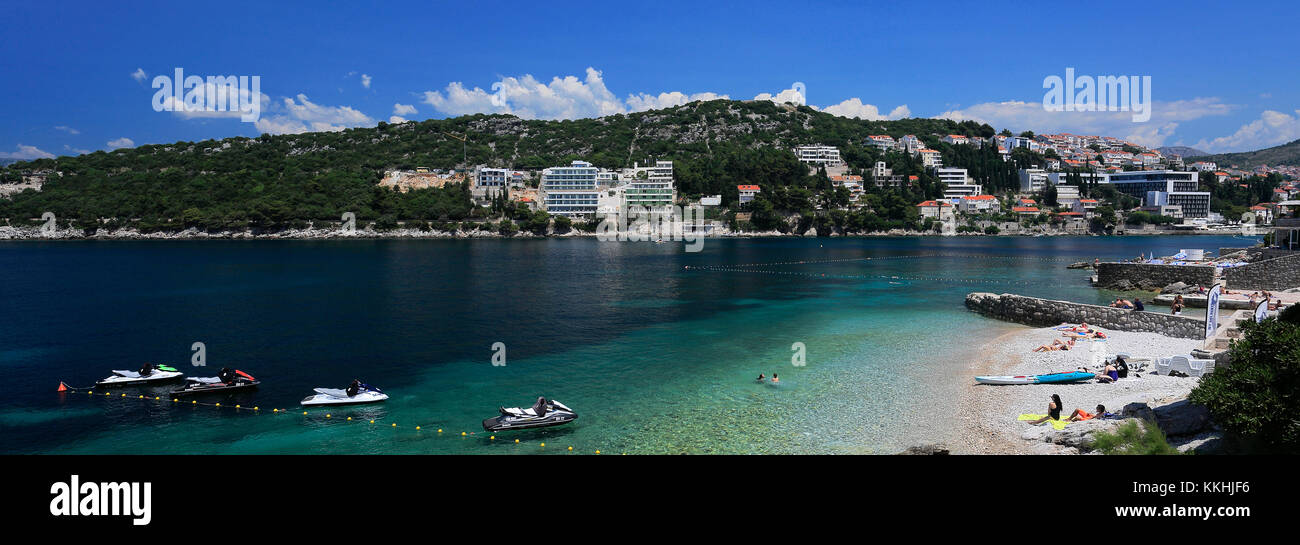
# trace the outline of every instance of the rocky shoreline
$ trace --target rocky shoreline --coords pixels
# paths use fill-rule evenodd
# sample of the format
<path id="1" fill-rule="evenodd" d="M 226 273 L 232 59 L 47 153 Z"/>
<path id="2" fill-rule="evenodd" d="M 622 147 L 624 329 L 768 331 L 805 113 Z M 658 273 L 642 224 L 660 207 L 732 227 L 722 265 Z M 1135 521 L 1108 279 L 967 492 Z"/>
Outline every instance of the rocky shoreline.
<path id="1" fill-rule="evenodd" d="M 0 225 L 0 240 L 7 241 L 104 240 L 279 240 L 292 239 L 315 240 L 342 239 L 469 239 L 502 238 L 537 239 L 545 238 L 596 237 L 596 233 L 573 229 L 563 233 L 549 231 L 543 235 L 523 230 L 509 234 L 503 234 L 495 230 L 481 229 L 446 231 L 399 228 L 387 230 L 377 230 L 369 227 L 348 232 L 335 228 L 294 228 L 267 232 L 256 230 L 209 232 L 195 228 L 171 232 L 162 231 L 143 233 L 136 229 L 100 230 L 88 236 L 81 228 L 61 227 L 49 231 L 37 226 L 14 226 Z M 990 235 L 980 232 L 948 234 L 898 229 L 883 232 L 846 234 L 834 232 L 826 236 L 833 238 L 913 237 L 920 236 L 947 237 L 983 237 L 1066 236 L 1085 236 L 1073 233 L 1051 232 L 1032 235 Z M 783 233 L 779 231 L 731 231 L 724 228 L 709 233 L 705 238 L 818 237 L 815 228 L 803 233 Z"/>

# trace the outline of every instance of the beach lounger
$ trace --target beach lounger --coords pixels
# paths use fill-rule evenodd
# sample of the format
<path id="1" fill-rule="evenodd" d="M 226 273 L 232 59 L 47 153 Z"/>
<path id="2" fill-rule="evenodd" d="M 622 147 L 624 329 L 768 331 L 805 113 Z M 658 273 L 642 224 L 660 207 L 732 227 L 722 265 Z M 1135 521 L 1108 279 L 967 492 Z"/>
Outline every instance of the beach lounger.
<path id="1" fill-rule="evenodd" d="M 1214 359 L 1188 359 L 1190 371 L 1188 374 L 1195 377 L 1202 377 L 1212 372 L 1214 368 Z"/>
<path id="2" fill-rule="evenodd" d="M 1170 358 L 1157 358 L 1155 361 L 1154 373 L 1160 375 L 1168 375 L 1171 368 Z"/>
<path id="3" fill-rule="evenodd" d="M 1170 373 L 1177 371 L 1188 375 L 1192 375 L 1192 371 L 1189 356 L 1171 356 L 1169 368 Z"/>

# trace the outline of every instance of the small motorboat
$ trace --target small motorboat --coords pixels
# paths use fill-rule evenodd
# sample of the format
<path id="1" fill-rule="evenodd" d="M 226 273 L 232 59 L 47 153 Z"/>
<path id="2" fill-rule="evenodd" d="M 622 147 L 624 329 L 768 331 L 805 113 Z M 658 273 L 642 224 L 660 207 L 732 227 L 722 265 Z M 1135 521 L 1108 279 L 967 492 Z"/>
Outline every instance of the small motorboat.
<path id="1" fill-rule="evenodd" d="M 96 387 L 104 388 L 160 384 L 178 381 L 184 378 L 184 374 L 174 368 L 163 365 L 157 365 L 146 363 L 139 371 L 119 370 L 112 370 L 113 375 L 97 382 Z"/>
<path id="2" fill-rule="evenodd" d="M 327 405 L 347 405 L 372 403 L 385 401 L 389 397 L 378 388 L 365 384 L 355 382 L 346 389 L 314 388 L 316 394 L 303 399 L 300 404 L 304 406 Z"/>
<path id="3" fill-rule="evenodd" d="M 255 389 L 261 382 L 250 375 L 240 370 L 231 370 L 224 367 L 217 377 L 189 377 L 183 387 L 173 391 L 171 395 L 178 397 L 196 395 L 222 393 L 233 393 Z"/>
<path id="4" fill-rule="evenodd" d="M 520 429 L 540 428 L 565 424 L 577 419 L 578 415 L 559 401 L 539 397 L 536 403 L 530 408 L 499 408 L 500 415 L 483 421 L 483 428 L 487 431 L 502 431 Z"/>

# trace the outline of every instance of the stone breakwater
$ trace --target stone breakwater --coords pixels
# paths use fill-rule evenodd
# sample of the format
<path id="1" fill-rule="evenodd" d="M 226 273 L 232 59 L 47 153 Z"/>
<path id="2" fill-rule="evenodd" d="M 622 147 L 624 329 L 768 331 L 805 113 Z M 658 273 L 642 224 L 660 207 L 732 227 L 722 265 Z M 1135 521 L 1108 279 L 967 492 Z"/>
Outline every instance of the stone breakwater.
<path id="1" fill-rule="evenodd" d="M 1102 288 L 1119 289 L 1123 291 L 1134 289 L 1157 290 L 1164 286 L 1178 282 L 1182 282 L 1190 286 L 1212 286 L 1216 280 L 1216 266 L 1146 264 L 1142 263 L 1101 263 L 1096 266 L 1097 274 L 1096 286 Z"/>
<path id="2" fill-rule="evenodd" d="M 1235 290 L 1284 290 L 1300 286 L 1300 253 L 1292 253 L 1278 257 L 1267 258 L 1239 267 L 1230 268 L 1224 271 L 1223 276 L 1228 287 Z"/>
<path id="3" fill-rule="evenodd" d="M 1120 331 L 1159 333 L 1166 336 L 1189 339 L 1204 339 L 1203 319 L 1122 309 L 1009 294 L 977 293 L 967 294 L 965 304 L 971 310 L 992 318 L 1033 326 L 1052 326 L 1064 323 L 1085 323 Z"/>

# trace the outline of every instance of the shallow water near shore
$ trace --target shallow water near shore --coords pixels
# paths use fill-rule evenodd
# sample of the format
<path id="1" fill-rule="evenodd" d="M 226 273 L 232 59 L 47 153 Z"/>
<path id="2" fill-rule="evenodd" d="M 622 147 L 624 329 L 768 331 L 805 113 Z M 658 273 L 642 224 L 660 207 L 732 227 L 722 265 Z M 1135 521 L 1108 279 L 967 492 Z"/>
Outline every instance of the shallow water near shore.
<path id="1" fill-rule="evenodd" d="M 1009 292 L 1096 304 L 1114 296 L 1088 286 L 1090 272 L 1064 269 L 1069 262 L 1250 244 L 1238 237 L 960 237 L 707 239 L 701 253 L 686 253 L 680 243 L 605 243 L 587 238 L 530 240 L 187 241 L 0 242 L 0 268 L 5 275 L 0 367 L 8 372 L 11 394 L 0 401 L 0 433 L 5 453 L 463 453 L 484 454 L 607 453 L 890 453 L 916 443 L 954 440 L 953 413 L 971 352 L 1009 327 L 966 311 L 963 297 L 971 291 Z M 172 364 L 192 376 L 212 376 L 223 366 L 243 368 L 263 381 L 260 390 L 212 408 L 168 403 L 165 390 L 125 390 L 127 398 L 54 393 L 59 381 L 86 387 L 115 369 L 135 369 L 144 361 Z M 528 405 L 538 394 L 562 400 L 581 415 L 574 425 L 487 438 L 479 423 L 502 406 Z M 354 377 L 384 388 L 391 400 L 376 406 L 303 411 L 296 404 L 315 387 L 341 387 Z M 205 343 L 207 367 L 191 367 L 191 344 Z M 806 366 L 792 366 L 793 344 L 806 348 Z M 505 343 L 505 366 L 491 365 L 496 342 Z M 759 372 L 781 375 L 780 385 L 753 381 Z M 236 402 L 257 412 L 229 408 Z"/>

